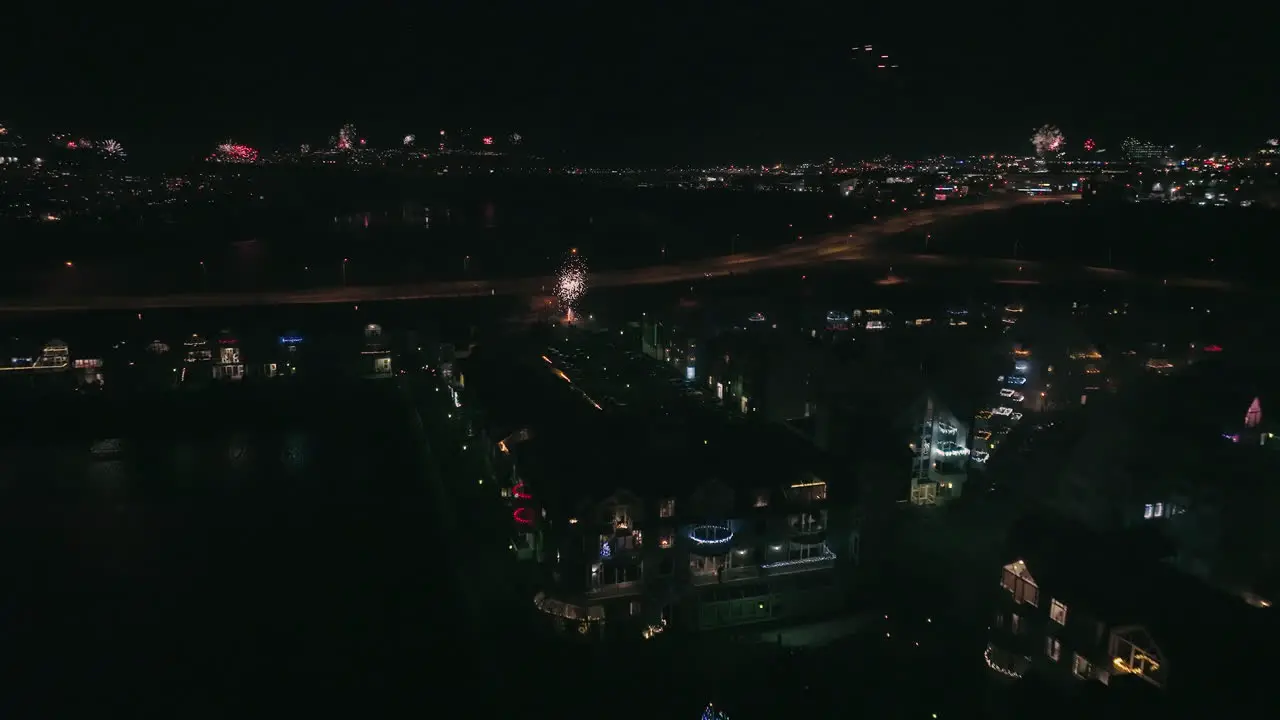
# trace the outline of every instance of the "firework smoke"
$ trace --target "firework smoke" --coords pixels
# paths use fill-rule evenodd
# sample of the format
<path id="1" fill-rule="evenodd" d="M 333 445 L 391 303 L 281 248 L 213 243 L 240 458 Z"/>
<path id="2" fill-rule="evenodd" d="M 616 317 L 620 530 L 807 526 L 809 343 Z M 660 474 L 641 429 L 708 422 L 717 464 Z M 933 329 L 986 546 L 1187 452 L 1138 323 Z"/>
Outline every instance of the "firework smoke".
<path id="1" fill-rule="evenodd" d="M 567 255 L 558 272 L 555 291 L 560 307 L 568 320 L 572 322 L 578 302 L 585 293 L 588 287 L 588 277 L 586 264 L 575 248 Z"/>
<path id="2" fill-rule="evenodd" d="M 1065 145 L 1065 139 L 1060 130 L 1055 126 L 1047 124 L 1036 130 L 1031 140 L 1037 154 L 1043 156 L 1047 154 L 1059 152 Z"/>

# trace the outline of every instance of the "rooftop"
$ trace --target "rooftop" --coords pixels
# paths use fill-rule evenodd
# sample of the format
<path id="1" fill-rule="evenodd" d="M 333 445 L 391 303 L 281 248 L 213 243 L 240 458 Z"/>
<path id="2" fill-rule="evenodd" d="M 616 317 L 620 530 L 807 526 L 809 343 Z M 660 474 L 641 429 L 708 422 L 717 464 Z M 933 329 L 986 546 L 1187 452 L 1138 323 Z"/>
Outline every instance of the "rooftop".
<path id="1" fill-rule="evenodd" d="M 1006 561 L 1022 560 L 1042 591 L 1041 602 L 1046 603 L 1049 595 L 1096 617 L 1112 628 L 1137 624 L 1147 629 L 1157 647 L 1169 655 L 1171 689 L 1248 686 L 1259 679 L 1261 672 L 1249 649 L 1263 638 L 1276 638 L 1280 628 L 1273 610 L 1252 607 L 1240 599 L 1221 592 L 1179 571 L 1163 560 L 1169 549 L 1150 528 L 1106 534 L 1092 532 L 1071 522 L 1041 516 L 1022 519 L 1011 531 Z"/>
<path id="2" fill-rule="evenodd" d="M 603 499 L 621 487 L 646 497 L 681 496 L 712 479 L 732 488 L 746 490 L 787 486 L 816 476 L 829 480 L 827 461 L 808 441 L 780 427 L 754 422 L 730 423 L 709 414 L 695 413 L 650 417 L 615 409 L 573 419 L 547 418 L 530 422 L 531 439 L 512 448 L 526 478 L 544 493 L 544 502 L 573 504 L 585 499 Z"/>

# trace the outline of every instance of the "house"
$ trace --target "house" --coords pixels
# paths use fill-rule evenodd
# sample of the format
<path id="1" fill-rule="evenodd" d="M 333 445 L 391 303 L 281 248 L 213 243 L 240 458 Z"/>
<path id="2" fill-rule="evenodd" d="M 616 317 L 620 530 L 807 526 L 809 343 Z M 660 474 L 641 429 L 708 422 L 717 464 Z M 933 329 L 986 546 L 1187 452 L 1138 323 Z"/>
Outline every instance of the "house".
<path id="1" fill-rule="evenodd" d="M 361 364 L 360 373 L 368 377 L 390 377 L 392 373 L 392 351 L 384 339 L 382 326 L 370 323 L 364 327 L 364 342 L 361 352 Z"/>
<path id="2" fill-rule="evenodd" d="M 518 532 L 529 533 L 543 568 L 543 587 L 535 603 L 557 629 L 594 637 L 650 638 L 669 629 L 690 632 L 782 621 L 832 612 L 844 604 L 843 578 L 856 566 L 860 539 L 855 497 L 849 480 L 823 464 L 807 442 L 780 428 L 751 424 L 716 425 L 687 418 L 658 421 L 619 413 L 513 433 L 498 444 L 502 453 L 512 459 L 511 516 Z"/>
<path id="3" fill-rule="evenodd" d="M 1146 528 L 1107 535 L 1096 534 L 1068 521 L 1037 517 L 1018 522 L 1011 533 L 1008 550 L 997 580 L 993 567 L 992 586 L 998 588 L 984 660 L 992 676 L 1007 683 L 1033 677 L 1069 695 L 1094 684 L 1112 687 L 1138 684 L 1157 692 L 1151 702 L 1189 702 L 1230 692 L 1236 710 L 1250 706 L 1266 688 L 1265 673 L 1252 648 L 1278 631 L 1273 613 L 1217 591 L 1164 562 L 1168 548 L 1158 534 Z"/>
<path id="4" fill-rule="evenodd" d="M 219 335 L 217 348 L 212 369 L 212 376 L 214 380 L 231 381 L 241 381 L 245 376 L 245 367 L 242 349 L 239 338 L 230 332 L 225 330 Z"/>

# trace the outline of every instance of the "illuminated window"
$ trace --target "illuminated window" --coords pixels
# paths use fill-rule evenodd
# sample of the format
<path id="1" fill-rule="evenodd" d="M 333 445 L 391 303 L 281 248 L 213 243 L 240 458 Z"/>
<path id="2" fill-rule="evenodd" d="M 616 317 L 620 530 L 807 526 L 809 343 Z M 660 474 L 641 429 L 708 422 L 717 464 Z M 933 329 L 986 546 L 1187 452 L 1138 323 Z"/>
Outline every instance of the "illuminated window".
<path id="1" fill-rule="evenodd" d="M 629 529 L 631 525 L 631 518 L 629 514 L 629 508 L 626 506 L 614 506 L 612 513 L 612 519 L 614 526 L 618 529 Z"/>
<path id="2" fill-rule="evenodd" d="M 667 549 L 673 547 L 674 543 L 673 534 L 668 531 L 664 531 L 664 534 L 660 535 L 658 543 L 660 548 Z"/>
<path id="3" fill-rule="evenodd" d="M 788 495 L 792 500 L 800 502 L 810 502 L 826 500 L 827 496 L 827 484 L 823 481 L 812 481 L 810 482 L 798 483 L 791 485 Z"/>
<path id="4" fill-rule="evenodd" d="M 801 513 L 792 515 L 788 518 L 788 522 L 793 532 L 802 533 L 812 533 L 821 531 L 825 525 L 826 512 L 823 511 L 816 514 L 812 513 Z"/>
<path id="5" fill-rule="evenodd" d="M 639 615 L 641 612 L 641 602 L 638 600 L 632 600 L 629 605 L 630 615 L 635 616 Z"/>
<path id="6" fill-rule="evenodd" d="M 1051 603 L 1050 615 L 1050 619 L 1060 625 L 1065 625 L 1067 617 L 1067 607 L 1057 599 L 1053 599 Z"/>
<path id="7" fill-rule="evenodd" d="M 1022 560 L 1004 566 L 1001 581 L 1001 585 L 1012 594 L 1016 603 L 1023 603 L 1038 607 L 1038 587 Z"/>
<path id="8" fill-rule="evenodd" d="M 764 491 L 758 491 L 755 498 L 754 507 L 759 508 L 767 507 L 769 503 L 769 493 Z"/>
<path id="9" fill-rule="evenodd" d="M 1163 503 L 1156 503 L 1154 510 L 1154 517 L 1158 518 L 1163 517 L 1164 513 L 1164 507 Z"/>
<path id="10" fill-rule="evenodd" d="M 1072 671 L 1074 675 L 1080 678 L 1085 679 L 1089 678 L 1091 673 L 1091 663 L 1086 659 L 1077 653 L 1074 654 Z"/>
<path id="11" fill-rule="evenodd" d="M 661 500 L 659 508 L 659 517 L 674 517 L 674 512 L 675 500 L 671 498 Z"/>
<path id="12" fill-rule="evenodd" d="M 1059 660 L 1061 647 L 1060 642 L 1056 637 L 1046 637 L 1045 651 L 1046 655 L 1053 661 L 1056 662 Z"/>
<path id="13" fill-rule="evenodd" d="M 1146 504 L 1144 510 L 1144 519 L 1151 519 L 1154 515 L 1154 506 L 1151 504 Z"/>
<path id="14" fill-rule="evenodd" d="M 1012 613 L 1010 617 L 1010 629 L 1013 635 L 1017 635 L 1021 633 L 1021 617 L 1016 613 Z"/>

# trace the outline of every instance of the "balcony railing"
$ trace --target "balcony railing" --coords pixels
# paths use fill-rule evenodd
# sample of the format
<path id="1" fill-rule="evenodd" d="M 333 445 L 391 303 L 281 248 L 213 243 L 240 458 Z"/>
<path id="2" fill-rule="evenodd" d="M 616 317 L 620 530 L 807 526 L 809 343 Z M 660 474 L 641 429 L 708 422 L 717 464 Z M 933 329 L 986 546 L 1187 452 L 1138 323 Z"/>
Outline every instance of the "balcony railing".
<path id="1" fill-rule="evenodd" d="M 760 566 L 761 574 L 766 577 L 833 568 L 837 557 L 824 543 L 819 553 L 802 558 L 782 560 L 764 563 Z"/>
<path id="2" fill-rule="evenodd" d="M 643 581 L 629 581 L 625 582 L 612 584 L 605 584 L 588 590 L 587 595 L 594 597 L 620 597 L 639 594 L 643 591 Z"/>
<path id="3" fill-rule="evenodd" d="M 767 564 L 761 567 L 761 575 L 768 577 L 827 569 L 834 567 L 836 557 L 834 553 L 800 560 L 790 560 Z"/>
<path id="4" fill-rule="evenodd" d="M 725 569 L 717 573 L 694 573 L 691 577 L 691 584 L 695 586 L 705 586 L 758 578 L 761 573 L 759 566 L 746 566 Z"/>

